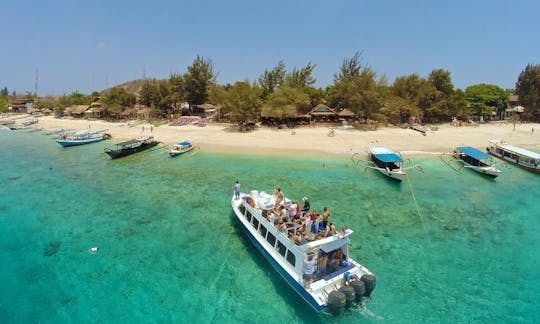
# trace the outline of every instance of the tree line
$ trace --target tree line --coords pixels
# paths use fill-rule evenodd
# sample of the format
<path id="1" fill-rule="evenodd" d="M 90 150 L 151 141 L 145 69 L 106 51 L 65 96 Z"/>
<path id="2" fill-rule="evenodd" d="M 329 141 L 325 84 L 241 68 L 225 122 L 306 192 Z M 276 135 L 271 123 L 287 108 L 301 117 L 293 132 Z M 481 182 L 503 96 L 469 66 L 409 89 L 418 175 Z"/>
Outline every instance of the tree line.
<path id="1" fill-rule="evenodd" d="M 505 110 L 511 93 L 517 94 L 526 111 L 521 115 L 524 120 L 540 121 L 540 65 L 528 64 L 519 75 L 514 90 L 506 90 L 491 84 L 474 84 L 463 90 L 454 88 L 449 70 L 434 69 L 425 77 L 415 74 L 397 77 L 391 85 L 384 76 L 380 76 L 368 65 L 362 63 L 362 52 L 357 52 L 349 58 L 344 59 L 330 86 L 323 88 L 314 87 L 316 80 L 314 73 L 316 65 L 311 63 L 299 68 L 288 69 L 283 61 L 279 61 L 273 68 L 267 69 L 254 81 L 245 80 L 223 85 L 216 83 L 217 74 L 212 60 L 197 56 L 184 74 L 171 74 L 169 78 L 160 80 L 154 79 L 144 80 L 140 91 L 137 96 L 121 87 L 114 87 L 100 93 L 96 92 L 89 95 L 74 93 L 54 98 L 38 98 L 37 107 L 56 107 L 60 110 L 70 105 L 87 104 L 100 97 L 104 107 L 117 114 L 137 103 L 147 105 L 158 115 L 165 117 L 179 112 L 182 103 L 186 102 L 192 107 L 208 102 L 220 107 L 218 117 L 234 122 L 257 121 L 262 114 L 280 119 L 306 113 L 321 102 L 333 108 L 351 110 L 362 122 L 377 121 L 395 124 L 403 123 L 413 116 L 430 123 L 447 122 L 454 117 L 464 120 L 476 118 L 491 118 L 493 112 Z M 0 108 L 5 107 L 9 94 L 5 87 L 0 94 Z"/>

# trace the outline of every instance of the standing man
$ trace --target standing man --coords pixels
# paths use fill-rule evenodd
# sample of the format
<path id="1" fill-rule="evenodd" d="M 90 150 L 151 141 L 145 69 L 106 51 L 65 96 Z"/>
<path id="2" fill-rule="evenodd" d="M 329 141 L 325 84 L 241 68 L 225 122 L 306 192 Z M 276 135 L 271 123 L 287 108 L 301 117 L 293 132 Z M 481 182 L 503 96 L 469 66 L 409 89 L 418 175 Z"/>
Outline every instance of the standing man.
<path id="1" fill-rule="evenodd" d="M 233 191 L 234 192 L 235 200 L 239 199 L 240 198 L 240 194 L 241 186 L 238 180 L 237 180 L 234 186 Z"/>
<path id="2" fill-rule="evenodd" d="M 315 268 L 316 262 L 314 259 L 312 254 L 309 254 L 307 259 L 304 260 L 304 272 L 303 276 L 304 280 L 304 287 L 308 289 L 309 289 L 315 272 Z"/>

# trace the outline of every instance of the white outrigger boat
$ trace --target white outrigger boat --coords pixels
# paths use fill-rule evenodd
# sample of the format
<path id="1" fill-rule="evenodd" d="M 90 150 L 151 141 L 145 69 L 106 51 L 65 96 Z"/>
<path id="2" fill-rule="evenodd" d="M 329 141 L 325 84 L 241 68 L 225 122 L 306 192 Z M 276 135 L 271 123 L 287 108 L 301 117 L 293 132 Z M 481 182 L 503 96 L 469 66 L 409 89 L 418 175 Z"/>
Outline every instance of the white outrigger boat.
<path id="1" fill-rule="evenodd" d="M 501 140 L 494 140 L 489 140 L 489 146 L 487 149 L 488 153 L 530 171 L 540 173 L 540 154 L 535 152 L 530 151 L 522 148 L 507 144 Z"/>
<path id="2" fill-rule="evenodd" d="M 326 237 L 308 236 L 297 244 L 289 236 L 302 225 L 292 222 L 287 224 L 280 230 L 276 224 L 267 218 L 272 213 L 276 200 L 276 196 L 254 190 L 247 194 L 242 192 L 239 199 L 232 197 L 231 202 L 233 210 L 243 229 L 253 244 L 289 285 L 316 311 L 322 311 L 329 310 L 337 314 L 344 306 L 360 301 L 364 297 L 369 297 L 375 287 L 376 281 L 375 276 L 366 268 L 349 257 L 349 236 L 354 232 L 349 229 L 344 229 L 339 233 L 334 233 Z M 304 262 L 309 259 L 315 266 L 312 281 L 304 281 Z M 290 206 L 291 202 L 288 198 L 284 198 L 280 204 L 285 207 Z"/>
<path id="3" fill-rule="evenodd" d="M 174 145 L 169 151 L 169 153 L 170 157 L 174 157 L 188 152 L 194 149 L 196 147 L 189 141 L 183 141 Z"/>
<path id="4" fill-rule="evenodd" d="M 67 147 L 74 146 L 89 144 L 106 140 L 111 138 L 111 134 L 105 133 L 105 130 L 100 130 L 95 132 L 81 131 L 76 133 L 72 136 L 62 136 L 55 141 L 63 147 Z"/>
<path id="5" fill-rule="evenodd" d="M 454 158 L 464 163 L 463 167 L 471 169 L 477 172 L 493 178 L 495 178 L 501 174 L 501 170 L 500 170 L 493 165 L 492 157 L 488 154 L 477 149 L 469 146 L 461 146 L 455 148 L 453 154 Z"/>
<path id="6" fill-rule="evenodd" d="M 403 158 L 398 154 L 385 147 L 371 147 L 368 153 L 371 160 L 375 166 L 369 166 L 366 168 L 371 168 L 376 170 L 385 175 L 393 179 L 400 181 L 407 178 L 407 173 L 403 167 Z"/>

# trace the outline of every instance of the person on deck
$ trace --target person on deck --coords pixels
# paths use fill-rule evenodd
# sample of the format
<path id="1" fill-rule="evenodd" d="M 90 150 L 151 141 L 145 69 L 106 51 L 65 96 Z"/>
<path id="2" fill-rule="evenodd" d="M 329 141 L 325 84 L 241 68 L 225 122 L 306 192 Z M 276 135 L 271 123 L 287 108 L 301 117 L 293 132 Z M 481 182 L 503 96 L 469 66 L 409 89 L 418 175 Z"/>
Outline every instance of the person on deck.
<path id="1" fill-rule="evenodd" d="M 233 191 L 234 192 L 235 200 L 239 199 L 240 196 L 241 186 L 238 180 L 237 180 L 234 186 Z"/>
<path id="2" fill-rule="evenodd" d="M 304 287 L 309 290 L 316 268 L 316 262 L 313 257 L 313 255 L 308 255 L 308 258 L 304 260 L 304 272 L 303 276 L 304 280 Z"/>
<path id="3" fill-rule="evenodd" d="M 304 205 L 302 209 L 301 210 L 302 213 L 305 214 L 310 210 L 310 203 L 308 197 L 303 197 Z"/>
<path id="4" fill-rule="evenodd" d="M 280 188 L 277 188 L 275 192 L 274 193 L 275 199 L 275 203 L 274 208 L 276 208 L 280 205 L 284 198 L 284 195 Z"/>
<path id="5" fill-rule="evenodd" d="M 323 212 L 321 224 L 321 230 L 327 229 L 326 228 L 327 224 L 328 224 L 328 220 L 330 216 L 330 212 L 329 212 L 327 207 L 324 207 L 323 210 Z"/>

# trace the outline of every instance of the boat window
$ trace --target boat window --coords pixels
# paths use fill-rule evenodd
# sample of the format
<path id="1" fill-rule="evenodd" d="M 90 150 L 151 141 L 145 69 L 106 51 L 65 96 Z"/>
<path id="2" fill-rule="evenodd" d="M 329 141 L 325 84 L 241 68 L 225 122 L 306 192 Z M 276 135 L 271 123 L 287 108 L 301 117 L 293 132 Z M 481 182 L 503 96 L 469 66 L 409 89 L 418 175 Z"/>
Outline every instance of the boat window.
<path id="1" fill-rule="evenodd" d="M 245 213 L 246 208 L 243 204 L 239 206 L 239 210 L 243 216 Z"/>
<path id="2" fill-rule="evenodd" d="M 259 232 L 263 238 L 266 237 L 267 230 L 262 224 L 259 229 Z"/>
<path id="3" fill-rule="evenodd" d="M 254 218 L 253 219 L 253 226 L 256 230 L 258 228 L 259 224 L 259 223 L 258 219 Z"/>
<path id="4" fill-rule="evenodd" d="M 278 241 L 277 248 L 278 251 L 282 256 L 286 256 L 285 255 L 287 249 L 286 248 L 281 241 Z"/>
<path id="5" fill-rule="evenodd" d="M 246 212 L 246 217 L 249 222 L 251 222 L 252 216 L 249 210 Z"/>
<path id="6" fill-rule="evenodd" d="M 271 246 L 275 246 L 276 238 L 272 233 L 268 233 L 267 241 L 269 242 Z"/>
<path id="7" fill-rule="evenodd" d="M 295 262 L 296 258 L 294 254 L 295 253 L 293 253 L 289 250 L 287 253 L 286 259 L 294 268 L 295 266 Z"/>

